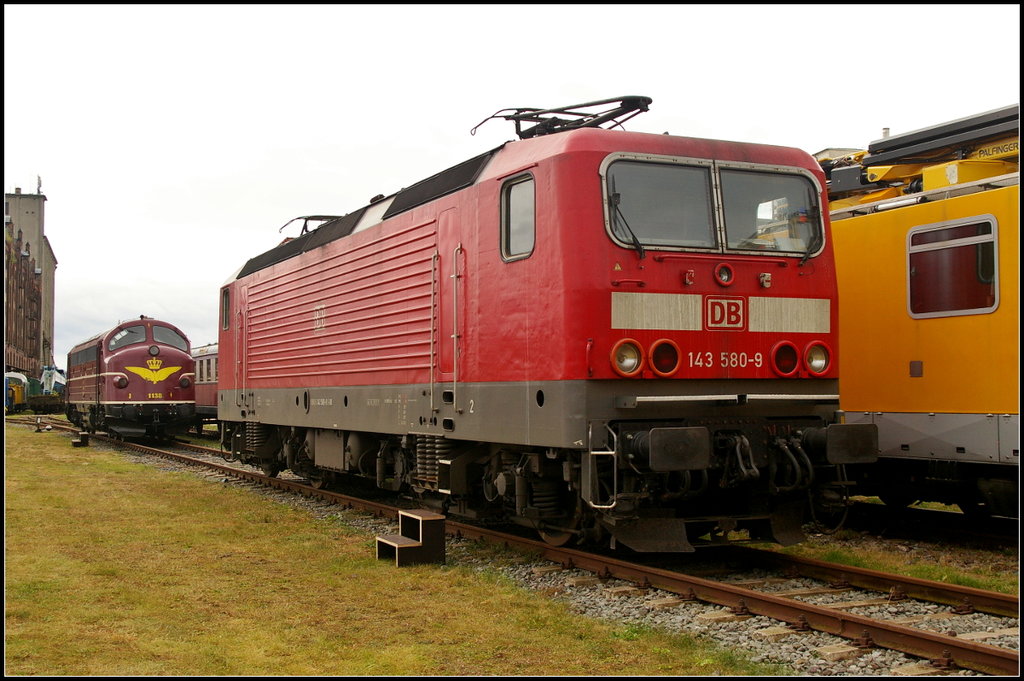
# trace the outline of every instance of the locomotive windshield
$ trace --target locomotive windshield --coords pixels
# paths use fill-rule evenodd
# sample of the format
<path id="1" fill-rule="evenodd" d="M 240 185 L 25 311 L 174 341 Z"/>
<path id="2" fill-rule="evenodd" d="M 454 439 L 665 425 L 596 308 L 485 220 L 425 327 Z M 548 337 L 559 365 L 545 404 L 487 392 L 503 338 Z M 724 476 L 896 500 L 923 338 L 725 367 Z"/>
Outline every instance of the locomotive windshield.
<path id="1" fill-rule="evenodd" d="M 141 325 L 126 327 L 117 332 L 111 339 L 108 345 L 108 350 L 112 351 L 131 344 L 145 342 L 146 338 L 146 333 L 145 326 Z"/>
<path id="2" fill-rule="evenodd" d="M 159 326 L 153 326 L 153 341 L 172 346 L 183 351 L 188 351 L 188 341 L 184 338 L 176 331 L 167 327 Z"/>
<path id="3" fill-rule="evenodd" d="M 816 235 L 820 229 L 820 217 L 813 185 L 803 176 L 723 169 L 720 174 L 723 198 L 725 228 L 728 248 L 806 253 L 814 244 Z"/>
<path id="4" fill-rule="evenodd" d="M 133 325 L 120 330 L 111 339 L 108 344 L 108 350 L 112 351 L 129 345 L 147 342 L 146 326 L 142 325 Z M 180 333 L 168 327 L 153 325 L 152 341 L 162 343 L 184 351 L 188 351 L 188 342 Z"/>
<path id="5" fill-rule="evenodd" d="M 609 181 L 612 232 L 621 240 L 631 244 L 635 237 L 640 243 L 655 246 L 714 248 L 717 244 L 712 216 L 710 168 L 634 162 L 617 162 L 610 167 Z"/>
<path id="6" fill-rule="evenodd" d="M 681 164 L 618 160 L 609 165 L 607 171 L 608 223 L 613 238 L 628 247 L 634 247 L 642 254 L 645 247 L 719 250 L 722 242 L 727 249 L 807 254 L 821 243 L 821 218 L 815 185 L 806 176 L 757 170 L 716 167 L 706 163 Z M 721 224 L 716 226 L 714 203 L 716 194 L 713 187 L 716 178 L 721 191 Z"/>

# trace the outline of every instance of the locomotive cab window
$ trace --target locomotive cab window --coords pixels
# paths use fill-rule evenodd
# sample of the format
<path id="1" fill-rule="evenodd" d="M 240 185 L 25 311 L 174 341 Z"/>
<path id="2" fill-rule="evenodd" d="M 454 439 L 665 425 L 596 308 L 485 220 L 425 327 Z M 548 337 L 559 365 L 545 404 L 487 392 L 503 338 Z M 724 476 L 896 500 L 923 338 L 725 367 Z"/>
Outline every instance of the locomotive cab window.
<path id="1" fill-rule="evenodd" d="M 188 341 L 177 332 L 167 327 L 159 326 L 153 326 L 153 341 L 169 345 L 183 351 L 188 351 Z"/>
<path id="2" fill-rule="evenodd" d="M 814 186 L 807 178 L 797 175 L 744 170 L 722 169 L 720 173 L 724 208 L 724 222 L 728 248 L 740 250 L 773 251 L 805 254 L 821 245 L 821 215 L 817 203 L 817 193 Z"/>
<path id="3" fill-rule="evenodd" d="M 112 351 L 135 343 L 145 342 L 146 338 L 146 333 L 145 326 L 141 325 L 134 325 L 120 330 L 112 337 L 108 345 L 108 350 Z"/>
<path id="4" fill-rule="evenodd" d="M 638 243 L 645 246 L 691 248 L 716 248 L 717 242 L 713 221 L 710 167 L 627 161 L 617 161 L 608 166 L 607 179 L 608 220 L 613 238 L 626 247 L 635 248 Z"/>
<path id="5" fill-rule="evenodd" d="M 503 187 L 501 197 L 501 241 L 502 257 L 507 261 L 525 258 L 532 253 L 535 243 L 536 216 L 535 205 L 535 183 L 532 176 L 527 175 L 513 179 Z"/>
<path id="6" fill-rule="evenodd" d="M 910 316 L 914 318 L 940 317 L 991 313 L 998 307 L 998 265 L 996 255 L 996 222 L 993 216 L 988 215 L 968 219 L 911 228 L 907 238 L 908 262 L 908 304 Z"/>
<path id="7" fill-rule="evenodd" d="M 642 251 L 646 248 L 669 250 L 737 250 L 805 255 L 819 249 L 823 243 L 822 212 L 819 205 L 819 188 L 810 175 L 795 169 L 768 168 L 751 164 L 726 164 L 696 159 L 678 159 L 616 155 L 606 160 L 606 225 L 612 239 L 624 247 Z"/>

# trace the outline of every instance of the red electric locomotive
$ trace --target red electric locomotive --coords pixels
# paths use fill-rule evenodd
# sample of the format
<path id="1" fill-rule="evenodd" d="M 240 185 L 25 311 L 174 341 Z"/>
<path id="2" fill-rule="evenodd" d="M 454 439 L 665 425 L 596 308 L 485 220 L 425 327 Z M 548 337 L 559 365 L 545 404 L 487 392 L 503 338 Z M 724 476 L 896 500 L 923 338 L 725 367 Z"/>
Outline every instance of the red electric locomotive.
<path id="1" fill-rule="evenodd" d="M 138 320 L 124 322 L 73 347 L 67 356 L 66 415 L 72 423 L 91 432 L 105 431 L 119 437 L 163 437 L 187 430 L 195 421 L 194 366 L 187 337 L 176 326 L 142 315 Z"/>
<path id="2" fill-rule="evenodd" d="M 748 537 L 790 543 L 800 540 L 808 501 L 840 502 L 848 489 L 843 465 L 875 459 L 878 435 L 872 425 L 844 425 L 838 407 L 836 284 L 822 170 L 811 156 L 796 149 L 602 129 L 648 108 L 649 98 L 629 97 L 549 110 L 521 109 L 494 114 L 515 122 L 519 138 L 342 217 L 316 216 L 322 225 L 248 261 L 220 292 L 220 416 L 227 455 L 261 466 L 270 475 L 286 468 L 324 483 L 343 473 L 371 477 L 380 488 L 412 491 L 426 504 L 451 514 L 508 521 L 534 528 L 550 543 L 608 541 L 640 551 L 692 551 L 696 544 Z"/>

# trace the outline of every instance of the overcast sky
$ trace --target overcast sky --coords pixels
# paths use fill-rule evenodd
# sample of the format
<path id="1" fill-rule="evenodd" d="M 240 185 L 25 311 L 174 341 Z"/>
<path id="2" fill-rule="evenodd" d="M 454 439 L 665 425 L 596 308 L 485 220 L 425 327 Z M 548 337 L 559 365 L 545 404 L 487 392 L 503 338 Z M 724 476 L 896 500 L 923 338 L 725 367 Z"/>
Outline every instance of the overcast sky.
<path id="1" fill-rule="evenodd" d="M 512 123 L 491 120 L 471 137 L 470 129 L 497 110 L 510 107 L 553 107 L 629 95 L 652 97 L 651 109 L 626 124 L 628 130 L 794 146 L 812 153 L 830 147 L 864 148 L 887 128 L 897 134 L 1019 103 L 1020 5 L 337 5 L 4 5 L 4 192 L 35 193 L 39 176 L 46 196 L 45 232 L 57 257 L 55 351 L 62 368 L 71 345 L 142 313 L 178 324 L 196 346 L 216 341 L 217 290 L 243 263 L 300 230 L 297 222 L 280 234 L 279 227 L 300 214 L 347 214 L 379 194 L 387 195 L 514 138 Z"/>

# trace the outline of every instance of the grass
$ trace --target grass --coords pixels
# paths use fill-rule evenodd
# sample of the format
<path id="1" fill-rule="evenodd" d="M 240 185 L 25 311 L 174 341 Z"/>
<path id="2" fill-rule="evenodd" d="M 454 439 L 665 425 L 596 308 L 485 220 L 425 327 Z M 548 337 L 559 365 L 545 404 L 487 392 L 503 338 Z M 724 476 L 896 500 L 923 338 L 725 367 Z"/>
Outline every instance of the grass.
<path id="1" fill-rule="evenodd" d="M 7 675 L 174 676 L 281 675 L 485 675 L 547 676 L 558 675 L 782 675 L 783 669 L 750 663 L 738 654 L 694 639 L 630 625 L 614 625 L 576 616 L 565 605 L 518 588 L 497 573 L 450 566 L 399 567 L 375 560 L 373 538 L 334 519 L 324 520 L 233 487 L 214 485 L 194 477 L 127 462 L 120 454 L 97 447 L 73 448 L 65 436 L 5 425 L 5 671 Z"/>
<path id="2" fill-rule="evenodd" d="M 857 544 L 846 547 L 842 545 L 842 539 L 834 539 L 830 546 L 816 546 L 809 542 L 783 549 L 785 553 L 813 558 L 823 561 L 887 572 L 928 580 L 1009 594 L 1019 594 L 1019 573 L 1017 552 L 1006 549 L 1001 552 L 1006 560 L 994 560 L 983 563 L 965 564 L 956 560 L 955 555 L 942 550 L 922 550 L 896 554 L 884 548 L 873 549 Z"/>
<path id="3" fill-rule="evenodd" d="M 868 542 L 857 532 L 845 529 L 828 536 L 810 537 L 803 543 L 788 547 L 764 546 L 788 554 L 806 557 L 828 562 L 881 571 L 934 581 L 1010 594 L 1019 594 L 1019 556 L 1016 548 L 982 552 L 945 545 L 910 542 L 894 545 L 900 550 L 894 551 L 892 542 Z"/>

